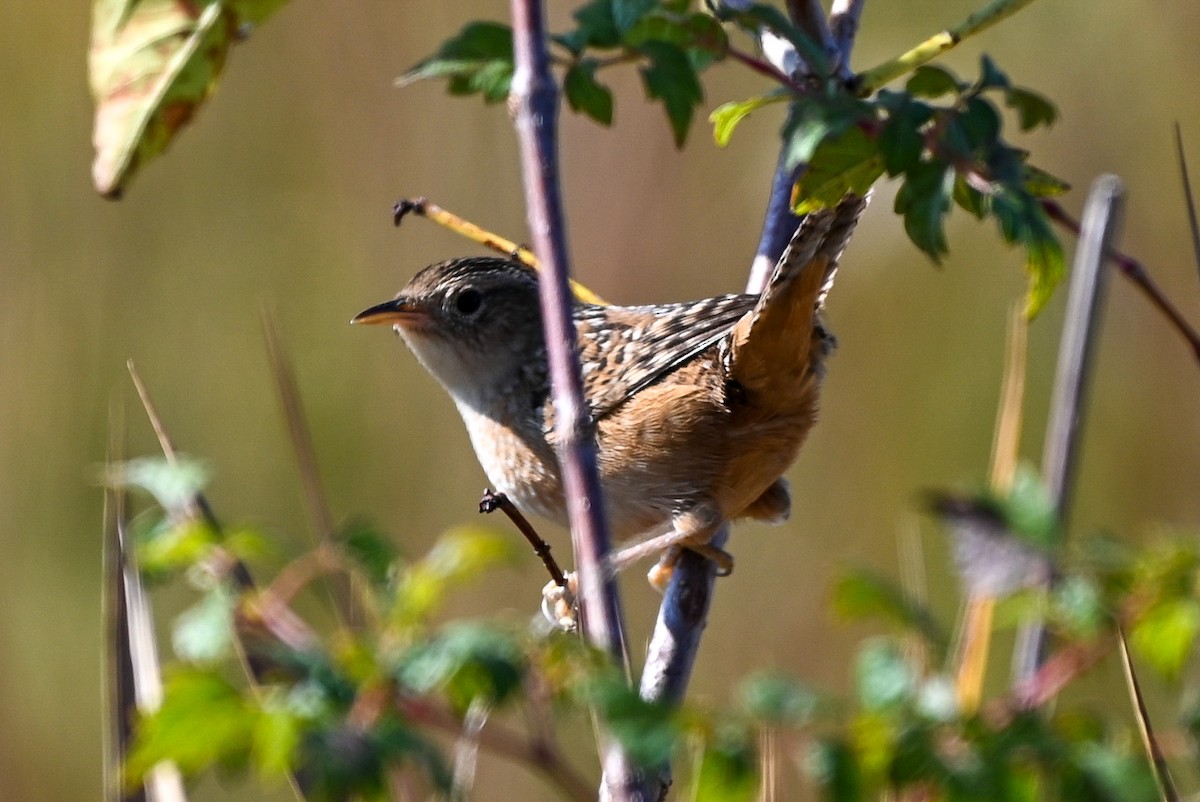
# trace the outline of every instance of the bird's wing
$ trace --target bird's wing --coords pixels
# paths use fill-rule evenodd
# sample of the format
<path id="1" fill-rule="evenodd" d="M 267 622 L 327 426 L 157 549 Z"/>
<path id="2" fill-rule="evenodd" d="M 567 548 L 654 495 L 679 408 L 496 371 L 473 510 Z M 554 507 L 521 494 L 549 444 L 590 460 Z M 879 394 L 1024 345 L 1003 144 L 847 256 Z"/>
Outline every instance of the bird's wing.
<path id="1" fill-rule="evenodd" d="M 602 419 L 639 391 L 683 365 L 725 337 L 738 320 L 755 306 L 756 295 L 724 295 L 692 302 L 630 307 L 608 306 L 585 306 L 577 310 L 577 329 L 583 369 L 584 394 L 588 398 L 594 422 Z"/>
<path id="2" fill-rule="evenodd" d="M 769 394 L 783 402 L 807 391 L 819 356 L 814 347 L 823 336 L 816 325 L 816 316 L 833 281 L 838 261 L 867 203 L 866 197 L 847 196 L 833 209 L 811 213 L 804 218 L 775 268 L 764 292 L 759 296 L 752 312 L 741 319 L 721 347 L 728 377 L 750 392 Z"/>

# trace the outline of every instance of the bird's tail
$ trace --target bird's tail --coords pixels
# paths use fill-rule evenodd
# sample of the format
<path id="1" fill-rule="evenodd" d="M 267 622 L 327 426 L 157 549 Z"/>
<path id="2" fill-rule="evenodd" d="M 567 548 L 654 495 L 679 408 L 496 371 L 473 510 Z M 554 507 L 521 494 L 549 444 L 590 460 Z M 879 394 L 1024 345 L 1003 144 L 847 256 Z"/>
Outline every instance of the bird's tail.
<path id="1" fill-rule="evenodd" d="M 753 309 L 734 326 L 726 356 L 730 376 L 751 391 L 774 392 L 796 389 L 810 376 L 822 335 L 816 324 L 816 313 L 822 308 L 836 274 L 838 262 L 870 198 L 848 195 L 832 209 L 811 213 L 804 218 L 776 266 L 766 288 Z"/>

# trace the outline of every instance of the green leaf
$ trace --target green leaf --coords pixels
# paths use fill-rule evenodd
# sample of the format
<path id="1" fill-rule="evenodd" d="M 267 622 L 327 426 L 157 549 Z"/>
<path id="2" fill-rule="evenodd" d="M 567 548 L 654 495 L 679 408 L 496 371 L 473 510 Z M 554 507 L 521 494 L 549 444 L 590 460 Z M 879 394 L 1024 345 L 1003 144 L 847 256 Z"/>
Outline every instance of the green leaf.
<path id="1" fill-rule="evenodd" d="M 245 754 L 250 746 L 256 715 L 236 688 L 214 671 L 200 670 L 179 670 L 169 675 L 165 683 L 163 702 L 158 710 L 140 722 L 126 767 L 131 783 L 138 783 L 155 764 L 166 760 L 173 761 L 184 774 L 193 774 L 234 755 Z"/>
<path id="2" fill-rule="evenodd" d="M 901 704 L 912 698 L 918 687 L 918 677 L 916 672 L 893 642 L 885 639 L 873 639 L 866 642 L 858 654 L 856 665 L 856 685 L 860 701 L 864 708 L 870 711 L 881 711 Z"/>
<path id="3" fill-rule="evenodd" d="M 1178 598 L 1164 601 L 1154 606 L 1136 621 L 1130 635 L 1130 644 L 1137 654 L 1159 672 L 1169 678 L 1177 678 L 1193 650 L 1197 634 L 1200 630 L 1200 602 L 1193 598 Z"/>
<path id="4" fill-rule="evenodd" d="M 1044 550 L 1056 549 L 1061 541 L 1061 537 L 1057 510 L 1037 471 L 1026 463 L 1021 463 L 1016 470 L 1009 495 L 1000 501 L 1004 518 L 1009 530 Z"/>
<path id="5" fill-rule="evenodd" d="M 833 588 L 833 609 L 840 616 L 848 620 L 859 620 L 869 618 L 881 619 L 905 631 L 918 633 L 936 653 L 939 660 L 945 654 L 949 640 L 930 612 L 892 583 L 882 577 L 866 571 L 858 571 L 841 576 Z"/>
<path id="6" fill-rule="evenodd" d="M 1030 131 L 1040 126 L 1051 127 L 1057 118 L 1057 111 L 1054 105 L 1044 96 L 1030 90 L 1016 87 L 1007 90 L 1005 94 L 1005 101 L 1007 106 L 1018 111 L 1019 127 L 1024 131 Z"/>
<path id="7" fill-rule="evenodd" d="M 1091 784 L 1085 798 L 1091 802 L 1157 802 L 1161 799 L 1153 776 L 1143 755 L 1134 756 L 1116 753 L 1109 745 L 1097 743 L 1088 743 L 1075 746 L 1073 760 L 1082 770 Z"/>
<path id="8" fill-rule="evenodd" d="M 810 162 L 819 147 L 827 140 L 836 139 L 861 122 L 874 120 L 874 111 L 869 104 L 843 95 L 836 95 L 829 98 L 812 100 L 794 106 L 782 132 L 787 169 L 795 169 Z"/>
<path id="9" fill-rule="evenodd" d="M 976 85 L 977 92 L 993 88 L 1008 89 L 1011 85 L 1007 75 L 1001 71 L 988 55 L 984 54 L 981 57 L 980 77 Z"/>
<path id="10" fill-rule="evenodd" d="M 683 731 L 673 706 L 660 702 L 649 702 L 641 699 L 636 690 L 628 686 L 618 676 L 610 679 L 592 683 L 587 694 L 611 732 L 622 744 L 635 764 L 642 767 L 657 767 L 667 762 L 682 738 Z"/>
<path id="11" fill-rule="evenodd" d="M 632 28 L 650 11 L 657 5 L 656 0 L 611 0 L 612 12 L 612 18 L 619 32 L 623 34 L 627 32 Z"/>
<path id="12" fill-rule="evenodd" d="M 481 93 L 486 102 L 500 102 L 507 98 L 513 70 L 513 49 L 511 28 L 503 24 L 491 22 L 473 22 L 464 27 L 459 34 L 443 44 L 436 55 L 421 62 L 396 80 L 396 84 L 402 87 L 423 79 L 446 77 L 450 78 L 449 91 L 453 94 Z"/>
<path id="13" fill-rule="evenodd" d="M 649 60 L 649 65 L 642 68 L 641 73 L 648 97 L 662 101 L 672 128 L 676 146 L 681 148 L 684 143 L 693 117 L 694 109 L 703 99 L 703 92 L 694 67 L 685 51 L 678 47 L 664 42 L 646 42 L 639 49 Z"/>
<path id="14" fill-rule="evenodd" d="M 190 505 L 207 483 L 209 476 L 207 469 L 199 462 L 185 458 L 173 464 L 162 458 L 142 458 L 114 464 L 106 470 L 106 483 L 112 486 L 140 488 L 154 496 L 159 505 L 168 511 L 177 512 Z"/>
<path id="15" fill-rule="evenodd" d="M 591 59 L 585 59 L 572 65 L 564 76 L 564 93 L 572 111 L 582 112 L 603 125 L 608 126 L 612 124 L 613 116 L 613 96 L 610 89 L 596 81 L 595 74 L 597 63 Z"/>
<path id="16" fill-rule="evenodd" d="M 1061 246 L 1054 235 L 1047 217 L 1038 200 L 1028 194 L 1020 187 L 1002 187 L 992 197 L 992 211 L 1006 241 L 1021 244 L 1026 250 L 1026 271 L 1030 279 L 1025 312 L 1030 319 L 1039 312 L 1065 276 L 1066 266 Z"/>
<path id="17" fill-rule="evenodd" d="M 821 697 L 804 683 L 776 674 L 761 674 L 744 680 L 739 690 L 740 705 L 751 716 L 769 724 L 801 727 L 808 723 L 815 715 L 821 702 Z"/>
<path id="18" fill-rule="evenodd" d="M 840 136 L 826 139 L 812 156 L 807 169 L 803 173 L 793 189 L 792 206 L 795 214 L 804 214 L 835 206 L 847 194 L 865 195 L 884 172 L 883 159 L 878 152 L 877 143 L 869 139 L 861 129 L 852 126 Z"/>
<path id="19" fill-rule="evenodd" d="M 958 94 L 964 87 L 952 72 L 942 67 L 926 64 L 918 67 L 906 83 L 906 89 L 912 96 L 934 99 L 950 94 Z"/>
<path id="20" fill-rule="evenodd" d="M 620 43 L 621 34 L 614 17 L 612 0 L 594 0 L 575 11 L 573 15 L 579 27 L 577 38 L 582 41 L 582 45 L 604 49 L 617 47 Z"/>
<path id="21" fill-rule="evenodd" d="M 759 787 L 758 755 L 752 741 L 741 732 L 736 735 L 726 734 L 707 744 L 700 756 L 695 792 L 690 798 L 696 802 L 747 802 L 757 798 Z"/>
<path id="22" fill-rule="evenodd" d="M 424 559 L 408 567 L 400 578 L 391 615 L 393 622 L 405 626 L 423 621 L 439 607 L 446 593 L 452 588 L 478 576 L 486 569 L 515 559 L 517 551 L 513 543 L 489 530 L 479 528 L 465 527 L 454 530 L 442 537 Z"/>
<path id="23" fill-rule="evenodd" d="M 341 546 L 345 552 L 371 583 L 378 588 L 386 587 L 390 582 L 398 559 L 394 548 L 384 535 L 366 523 L 354 521 L 339 532 L 338 537 Z"/>
<path id="24" fill-rule="evenodd" d="M 1024 190 L 1035 197 L 1042 198 L 1059 196 L 1071 189 L 1071 184 L 1033 165 L 1024 164 Z"/>
<path id="25" fill-rule="evenodd" d="M 956 176 L 952 195 L 954 202 L 977 219 L 982 220 L 990 211 L 990 196 L 971 186 L 965 178 L 961 176 Z"/>
<path id="26" fill-rule="evenodd" d="M 889 175 L 894 177 L 908 171 L 917 165 L 925 148 L 925 135 L 923 129 L 933 115 L 933 110 L 926 104 L 905 98 L 893 104 L 878 141 L 878 149 L 882 157 L 884 167 Z"/>
<path id="27" fill-rule="evenodd" d="M 936 263 L 940 263 L 941 256 L 949 252 L 944 229 L 944 219 L 950 207 L 949 193 L 953 185 L 953 173 L 943 164 L 930 162 L 919 164 L 908 172 L 895 200 L 895 210 L 904 216 L 905 229 L 911 241 Z"/>
<path id="28" fill-rule="evenodd" d="M 96 106 L 93 137 L 96 153 L 93 165 L 93 181 L 98 192 L 107 197 L 118 198 L 139 166 L 162 153 L 210 95 L 222 72 L 237 21 L 221 2 L 182 4 L 168 0 L 145 0 L 135 3 L 124 0 L 95 0 L 89 63 L 89 79 Z"/>
<path id="29" fill-rule="evenodd" d="M 209 557 L 220 540 L 218 533 L 205 523 L 188 521 L 177 525 L 165 525 L 154 528 L 138 539 L 136 550 L 139 568 L 149 576 L 189 568 L 202 562 Z"/>
<path id="30" fill-rule="evenodd" d="M 1053 585 L 1052 592 L 1052 611 L 1056 623 L 1072 637 L 1092 640 L 1100 635 L 1113 623 L 1100 588 L 1091 580 L 1081 575 L 1069 575 Z"/>
<path id="31" fill-rule="evenodd" d="M 862 773 L 852 748 L 844 742 L 826 738 L 817 741 L 806 756 L 805 766 L 807 773 L 825 790 L 825 798 L 831 802 L 860 802 L 868 797 L 865 790 Z"/>
<path id="32" fill-rule="evenodd" d="M 727 50 L 728 40 L 724 29 L 717 20 L 708 14 L 696 13 L 686 15 L 654 13 L 644 16 L 624 34 L 622 41 L 626 47 L 637 49 L 647 42 L 656 41 L 674 45 L 686 50 L 695 48 L 716 56 L 723 56 Z"/>
<path id="33" fill-rule="evenodd" d="M 459 713 L 465 711 L 475 699 L 481 698 L 493 706 L 502 704 L 520 690 L 525 671 L 525 661 L 518 643 L 508 634 L 482 623 L 460 623 L 451 627 L 431 641 L 409 650 L 397 672 L 397 677 L 404 686 L 418 693 L 442 692 Z"/>
<path id="34" fill-rule="evenodd" d="M 260 773 L 267 777 L 282 777 L 295 766 L 297 753 L 307 723 L 275 688 L 265 693 L 262 707 L 253 727 L 251 749 L 254 764 Z"/>
<path id="35" fill-rule="evenodd" d="M 214 662 L 232 653 L 235 636 L 233 622 L 236 598 L 228 588 L 218 584 L 208 591 L 198 603 L 181 614 L 176 620 L 172 635 L 172 642 L 175 653 L 181 660 L 198 663 Z"/>
<path id="36" fill-rule="evenodd" d="M 736 127 L 749 115 L 760 108 L 776 103 L 787 102 L 791 95 L 782 89 L 769 94 L 750 98 L 744 100 L 727 102 L 719 106 L 710 113 L 708 120 L 712 124 L 715 142 L 720 147 L 727 146 Z"/>

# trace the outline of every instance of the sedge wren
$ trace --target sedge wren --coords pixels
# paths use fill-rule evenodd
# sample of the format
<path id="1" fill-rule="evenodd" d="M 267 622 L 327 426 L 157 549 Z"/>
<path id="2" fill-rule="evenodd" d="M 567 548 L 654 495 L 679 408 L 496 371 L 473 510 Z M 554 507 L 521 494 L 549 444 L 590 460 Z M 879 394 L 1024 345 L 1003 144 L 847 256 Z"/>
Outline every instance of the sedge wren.
<path id="1" fill-rule="evenodd" d="M 689 302 L 639 306 L 574 304 L 574 314 L 585 398 L 594 425 L 599 473 L 614 537 L 624 540 L 642 535 L 643 542 L 614 556 L 615 568 L 649 552 L 664 551 L 657 575 L 664 582 L 681 546 L 703 553 L 728 572 L 732 558 L 708 543 L 722 524 L 744 516 L 775 523 L 788 517 L 791 496 L 782 474 L 790 466 L 815 419 L 823 361 L 833 341 L 817 319 L 840 257 L 867 200 L 849 195 L 833 209 L 807 215 L 760 295 L 730 294 Z M 566 507 L 555 449 L 554 420 L 536 272 L 518 261 L 491 257 L 467 257 L 435 264 L 419 272 L 394 299 L 369 308 L 354 317 L 353 323 L 391 323 L 421 363 L 450 393 L 466 425 L 474 450 L 489 480 L 519 507 L 566 525 Z"/>

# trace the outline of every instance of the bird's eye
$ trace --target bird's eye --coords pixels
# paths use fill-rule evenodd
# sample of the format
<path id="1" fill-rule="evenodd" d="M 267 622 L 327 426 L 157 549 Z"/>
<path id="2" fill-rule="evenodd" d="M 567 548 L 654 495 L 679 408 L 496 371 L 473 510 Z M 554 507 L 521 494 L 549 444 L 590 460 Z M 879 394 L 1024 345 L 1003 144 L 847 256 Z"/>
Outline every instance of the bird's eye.
<path id="1" fill-rule="evenodd" d="M 465 289 L 456 296 L 454 300 L 455 309 L 460 313 L 464 315 L 471 315 L 478 311 L 482 304 L 482 295 L 478 290 L 472 289 Z"/>

